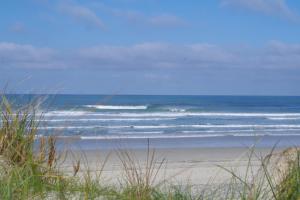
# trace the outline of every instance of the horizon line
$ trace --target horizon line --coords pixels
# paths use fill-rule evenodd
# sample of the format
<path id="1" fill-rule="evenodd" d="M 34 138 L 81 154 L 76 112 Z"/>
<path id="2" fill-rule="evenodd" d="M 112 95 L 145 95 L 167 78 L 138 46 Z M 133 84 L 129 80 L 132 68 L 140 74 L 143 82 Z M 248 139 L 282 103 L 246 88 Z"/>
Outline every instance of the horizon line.
<path id="1" fill-rule="evenodd" d="M 77 96 L 81 95 L 90 96 L 235 96 L 248 97 L 252 96 L 263 97 L 300 97 L 300 95 L 286 95 L 274 94 L 270 95 L 252 94 L 136 94 L 131 93 L 127 94 L 114 94 L 94 93 L 87 93 L 83 94 L 77 93 L 0 93 L 2 95 L 64 95 Z"/>

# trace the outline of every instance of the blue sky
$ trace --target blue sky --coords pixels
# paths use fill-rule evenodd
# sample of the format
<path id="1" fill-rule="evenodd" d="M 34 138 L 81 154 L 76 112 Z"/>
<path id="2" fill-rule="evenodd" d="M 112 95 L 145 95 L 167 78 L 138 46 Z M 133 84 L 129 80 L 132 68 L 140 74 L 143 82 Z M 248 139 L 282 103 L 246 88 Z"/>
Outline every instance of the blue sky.
<path id="1" fill-rule="evenodd" d="M 190 0 L 183 1 L 159 0 L 30 0 L 23 1 L 13 0 L 2 0 L 0 9 L 0 87 L 5 88 L 8 84 L 8 91 L 16 93 L 59 93 L 94 94 L 199 94 L 234 95 L 300 95 L 300 1 L 282 0 Z"/>

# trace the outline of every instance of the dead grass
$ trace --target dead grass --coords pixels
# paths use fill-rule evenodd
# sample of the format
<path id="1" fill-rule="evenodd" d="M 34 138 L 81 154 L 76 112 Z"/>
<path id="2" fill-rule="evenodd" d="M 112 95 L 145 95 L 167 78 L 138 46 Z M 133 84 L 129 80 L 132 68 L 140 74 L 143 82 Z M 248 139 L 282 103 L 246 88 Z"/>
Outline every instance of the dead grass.
<path id="1" fill-rule="evenodd" d="M 166 160 L 164 159 L 158 161 L 155 156 L 155 150 L 150 150 L 149 140 L 148 145 L 145 163 L 144 164 L 140 163 L 137 159 L 135 159 L 133 154 L 128 151 L 124 150 L 118 150 L 118 156 L 122 164 L 124 173 L 123 178 L 125 184 L 124 188 L 126 189 L 123 192 L 131 199 L 144 200 L 148 199 L 152 199 L 152 198 L 156 191 L 155 189 L 165 180 L 158 181 L 158 175 L 162 168 Z"/>

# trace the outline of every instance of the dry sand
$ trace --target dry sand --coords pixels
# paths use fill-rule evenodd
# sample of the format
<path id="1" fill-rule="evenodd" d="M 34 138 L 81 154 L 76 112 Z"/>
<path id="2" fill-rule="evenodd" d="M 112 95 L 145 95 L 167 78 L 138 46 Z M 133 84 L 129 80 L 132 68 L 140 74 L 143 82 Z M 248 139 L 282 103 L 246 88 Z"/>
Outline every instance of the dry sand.
<path id="1" fill-rule="evenodd" d="M 244 176 L 248 165 L 250 150 L 247 148 L 192 148 L 190 149 L 187 148 L 183 149 L 159 149 L 155 150 L 155 158 L 158 163 L 165 158 L 165 163 L 160 171 L 156 183 L 164 180 L 173 184 L 177 184 L 184 185 L 188 184 L 193 185 L 207 185 L 225 183 L 229 181 L 231 177 L 231 174 L 219 166 L 232 170 L 239 175 Z M 99 150 L 91 151 L 79 151 L 69 152 L 66 161 L 61 166 L 65 172 L 72 174 L 73 170 L 73 164 L 75 160 L 79 159 L 81 164 L 81 172 L 88 169 L 93 173 L 99 171 L 102 167 L 105 160 L 108 156 L 108 159 L 103 169 L 102 177 L 106 184 L 112 184 L 123 181 L 122 179 L 124 171 L 119 157 L 116 151 Z M 252 156 L 251 165 L 252 173 L 255 174 L 260 165 L 259 159 L 270 153 L 271 149 L 267 148 L 256 148 L 255 152 Z M 141 166 L 144 168 L 147 156 L 147 150 L 127 150 L 134 159 Z M 275 151 L 279 151 L 282 149 L 278 149 Z M 155 166 L 158 167 L 159 163 Z"/>

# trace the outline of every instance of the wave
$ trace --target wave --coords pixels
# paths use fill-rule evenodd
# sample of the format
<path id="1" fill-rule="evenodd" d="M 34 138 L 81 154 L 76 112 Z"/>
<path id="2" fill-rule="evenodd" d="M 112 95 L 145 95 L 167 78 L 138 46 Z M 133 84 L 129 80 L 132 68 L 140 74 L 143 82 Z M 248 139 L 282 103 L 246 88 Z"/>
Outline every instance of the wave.
<path id="1" fill-rule="evenodd" d="M 256 133 L 255 130 L 208 130 L 202 131 L 196 130 L 192 130 L 190 131 L 182 131 L 182 133 L 188 133 L 186 134 L 193 133 L 199 133 L 197 134 L 202 133 L 227 133 L 225 134 L 232 133 L 242 133 L 249 132 Z M 273 129 L 261 130 L 258 131 L 262 132 L 275 132 L 292 131 L 299 131 L 299 129 L 285 128 L 287 129 Z M 299 134 L 300 136 L 300 133 Z"/>
<path id="2" fill-rule="evenodd" d="M 208 135 L 152 135 L 154 136 L 148 135 L 140 136 L 134 135 L 136 136 L 131 136 L 125 135 L 127 136 L 80 136 L 80 139 L 85 140 L 105 139 L 160 139 L 167 138 L 165 139 L 172 138 L 192 138 L 209 137 L 224 137 L 224 135 L 220 134 L 214 134 L 216 135 L 210 134 L 206 134 Z"/>
<path id="3" fill-rule="evenodd" d="M 72 111 L 52 111 L 45 113 L 44 112 L 44 116 L 94 116 L 127 117 L 175 117 L 196 116 L 218 117 L 275 117 L 299 117 L 300 119 L 300 113 L 243 113 L 227 112 L 229 113 L 223 112 L 154 112 L 132 113 L 128 112 L 116 113 L 101 113 L 86 111 L 74 111 L 70 110 Z"/>
<path id="4" fill-rule="evenodd" d="M 127 128 L 131 126 L 47 126 L 45 127 L 38 127 L 39 130 L 43 130 L 54 129 L 60 130 L 77 129 L 88 129 L 105 128 L 116 128 L 114 129 Z"/>
<path id="5" fill-rule="evenodd" d="M 132 128 L 141 129 L 148 129 L 167 128 L 300 128 L 300 125 L 281 124 L 279 126 L 278 124 L 272 125 L 262 125 L 252 124 L 248 125 L 240 124 L 236 124 L 218 125 L 214 125 L 208 124 L 210 125 L 160 125 L 154 126 L 156 125 L 150 126 L 132 126 Z"/>
<path id="6" fill-rule="evenodd" d="M 80 139 L 85 140 L 95 140 L 100 139 L 98 140 L 105 139 L 170 139 L 175 138 L 173 139 L 180 138 L 205 138 L 224 137 L 261 137 L 266 136 L 270 137 L 291 136 L 300 136 L 300 134 L 274 134 L 276 135 L 268 134 L 234 134 L 230 135 L 222 134 L 195 134 L 193 135 L 147 135 L 136 136 L 138 135 L 129 136 L 131 135 L 121 136 L 79 136 Z"/>
<path id="7" fill-rule="evenodd" d="M 85 107 L 98 109 L 111 110 L 146 110 L 147 108 L 147 106 L 145 105 L 132 106 L 130 105 L 85 105 Z"/>
<path id="8" fill-rule="evenodd" d="M 226 113 L 206 112 L 188 112 L 178 113 L 162 112 L 156 113 L 121 113 L 117 114 L 120 116 L 129 117 L 145 117 L 154 116 L 175 117 L 194 116 L 199 116 L 218 117 L 218 116 L 225 117 L 290 117 L 300 117 L 300 113 Z M 105 115 L 107 114 L 102 114 Z"/>
<path id="9" fill-rule="evenodd" d="M 167 111 L 172 112 L 186 112 L 188 108 L 189 109 L 192 107 L 182 106 L 158 106 L 157 108 L 159 112 L 160 109 L 160 112 L 167 112 L 165 111 L 169 112 Z"/>
<path id="10" fill-rule="evenodd" d="M 129 135 L 136 134 L 162 134 L 165 132 L 163 131 L 146 131 L 132 132 L 127 132 L 121 131 L 123 132 L 109 132 L 112 134 L 124 135 L 128 135 L 129 133 Z"/>
<path id="11" fill-rule="evenodd" d="M 46 117 L 63 116 L 84 116 L 93 115 L 93 113 L 91 112 L 81 111 L 67 110 L 63 110 L 61 111 L 52 111 L 40 114 L 38 115 L 46 116 Z"/>
<path id="12" fill-rule="evenodd" d="M 236 124 L 231 124 L 229 125 L 151 125 L 139 126 L 141 125 L 134 126 L 130 126 L 126 125 L 122 126 L 55 126 L 39 127 L 39 129 L 93 129 L 97 128 L 116 129 L 124 128 L 137 129 L 157 129 L 178 128 L 251 128 L 255 129 L 270 128 L 300 128 L 300 125 L 282 124 L 278 125 L 260 125 L 254 124 L 250 125 Z"/>
<path id="13" fill-rule="evenodd" d="M 300 120 L 300 117 L 270 117 L 266 119 L 273 120 Z"/>
<path id="14" fill-rule="evenodd" d="M 186 112 L 186 109 L 174 108 L 170 108 L 169 111 L 174 112 Z"/>
<path id="15" fill-rule="evenodd" d="M 79 121 L 82 122 L 97 121 L 101 122 L 102 121 L 151 121 L 170 120 L 174 120 L 177 118 L 170 118 L 164 117 L 166 118 L 84 118 L 66 119 L 43 119 L 38 121 L 45 122 L 75 122 Z"/>

